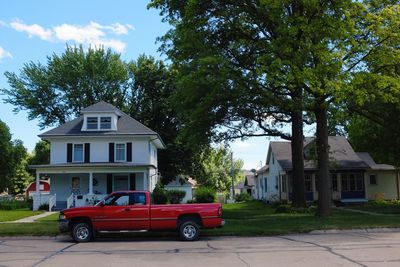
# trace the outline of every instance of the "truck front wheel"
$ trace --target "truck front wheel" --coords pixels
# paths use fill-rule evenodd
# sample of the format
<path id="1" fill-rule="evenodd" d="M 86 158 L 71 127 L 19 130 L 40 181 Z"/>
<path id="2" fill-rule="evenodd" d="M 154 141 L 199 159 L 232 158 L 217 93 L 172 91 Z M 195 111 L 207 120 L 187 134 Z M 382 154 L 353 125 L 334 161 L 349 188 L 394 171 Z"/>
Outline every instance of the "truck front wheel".
<path id="1" fill-rule="evenodd" d="M 199 237 L 200 230 L 198 225 L 194 222 L 192 221 L 188 221 L 183 223 L 180 225 L 180 235 L 182 240 L 187 241 L 194 241 L 198 239 Z"/>
<path id="2" fill-rule="evenodd" d="M 74 240 L 75 241 L 79 243 L 82 242 L 89 242 L 92 238 L 92 231 L 91 227 L 88 223 L 82 222 L 74 225 L 72 229 L 72 237 Z"/>

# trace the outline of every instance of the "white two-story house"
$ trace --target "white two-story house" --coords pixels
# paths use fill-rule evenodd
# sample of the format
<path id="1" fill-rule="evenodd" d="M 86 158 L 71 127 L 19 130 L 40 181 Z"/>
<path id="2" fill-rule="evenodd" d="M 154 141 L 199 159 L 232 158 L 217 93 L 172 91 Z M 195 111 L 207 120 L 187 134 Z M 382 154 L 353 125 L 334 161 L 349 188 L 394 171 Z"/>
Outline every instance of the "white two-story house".
<path id="1" fill-rule="evenodd" d="M 125 190 L 145 190 L 152 191 L 157 181 L 157 150 L 166 148 L 158 134 L 112 105 L 103 101 L 81 110 L 81 116 L 42 134 L 39 137 L 50 142 L 50 164 L 29 166 L 36 170 L 36 184 L 38 185 L 41 179 L 48 179 L 51 185 L 49 194 L 42 194 L 38 191 L 33 195 L 34 209 L 38 209 L 41 204 L 49 203 L 49 208 L 61 209 L 76 206 L 92 205 L 95 201 L 114 191 Z"/>

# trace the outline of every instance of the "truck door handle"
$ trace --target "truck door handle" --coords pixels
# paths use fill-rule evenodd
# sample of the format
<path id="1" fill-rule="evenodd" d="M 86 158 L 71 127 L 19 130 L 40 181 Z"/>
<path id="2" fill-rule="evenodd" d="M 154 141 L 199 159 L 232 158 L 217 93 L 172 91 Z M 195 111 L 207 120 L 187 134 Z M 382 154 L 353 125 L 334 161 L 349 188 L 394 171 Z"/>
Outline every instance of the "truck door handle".
<path id="1" fill-rule="evenodd" d="M 129 208 L 125 208 L 124 211 L 131 211 L 131 209 Z"/>

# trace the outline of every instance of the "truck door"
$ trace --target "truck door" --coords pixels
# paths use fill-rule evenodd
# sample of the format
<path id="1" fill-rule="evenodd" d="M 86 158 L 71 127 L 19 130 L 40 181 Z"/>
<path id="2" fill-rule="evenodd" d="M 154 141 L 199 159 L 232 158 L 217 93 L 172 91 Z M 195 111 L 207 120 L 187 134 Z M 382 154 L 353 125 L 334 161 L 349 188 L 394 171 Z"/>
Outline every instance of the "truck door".
<path id="1" fill-rule="evenodd" d="M 130 197 L 128 193 L 117 193 L 106 199 L 103 206 L 99 207 L 99 211 L 94 218 L 94 222 L 98 230 L 131 230 L 135 228 L 135 223 L 132 209 L 130 203 Z"/>
<path id="2" fill-rule="evenodd" d="M 133 221 L 135 231 L 136 230 L 149 230 L 150 228 L 150 200 L 146 200 L 146 194 L 143 192 L 133 192 L 129 194 L 130 196 L 130 204 L 129 209 L 130 209 L 129 213 Z"/>

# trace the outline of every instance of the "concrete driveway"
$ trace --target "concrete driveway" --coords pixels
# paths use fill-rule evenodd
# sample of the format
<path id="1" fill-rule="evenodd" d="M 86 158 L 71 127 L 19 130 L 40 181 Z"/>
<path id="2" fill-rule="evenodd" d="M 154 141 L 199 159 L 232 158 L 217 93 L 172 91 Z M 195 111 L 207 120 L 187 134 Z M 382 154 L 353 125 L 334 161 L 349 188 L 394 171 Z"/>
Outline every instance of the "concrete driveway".
<path id="1" fill-rule="evenodd" d="M 375 232 L 371 233 L 358 231 L 345 231 L 345 232 L 326 234 L 307 234 L 270 237 L 203 237 L 199 242 L 181 242 L 176 239 L 132 237 L 128 238 L 102 238 L 90 243 L 80 244 L 72 243 L 68 237 L 46 238 L 0 238 L 0 266 L 131 266 L 188 266 L 192 267 L 199 266 L 205 267 L 218 266 L 224 267 L 239 266 L 277 266 L 281 267 L 294 266 L 400 266 L 400 231 Z"/>

